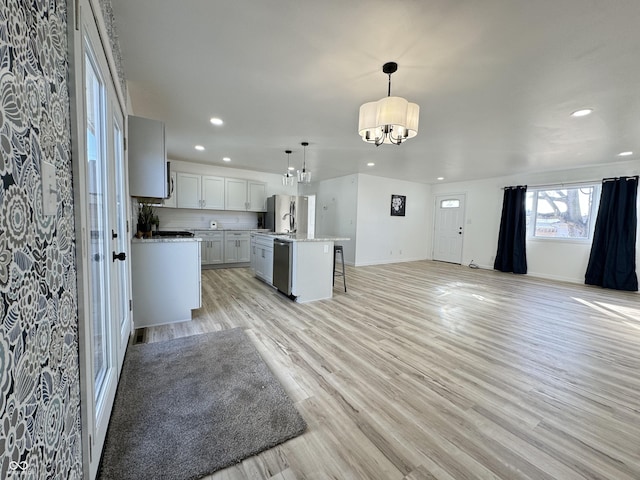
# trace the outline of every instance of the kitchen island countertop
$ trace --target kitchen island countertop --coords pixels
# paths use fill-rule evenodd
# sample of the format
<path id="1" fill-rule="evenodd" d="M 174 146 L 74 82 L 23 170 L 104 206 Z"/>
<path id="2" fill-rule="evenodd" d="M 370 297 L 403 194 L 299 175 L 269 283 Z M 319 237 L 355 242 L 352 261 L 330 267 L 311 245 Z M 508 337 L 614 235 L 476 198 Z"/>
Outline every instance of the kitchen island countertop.
<path id="1" fill-rule="evenodd" d="M 255 235 L 259 235 L 268 237 L 284 241 L 293 242 L 325 242 L 348 241 L 351 239 L 347 237 L 337 237 L 324 235 L 304 234 L 284 234 L 266 233 L 254 232 Z"/>
<path id="2" fill-rule="evenodd" d="M 132 243 L 166 243 L 189 242 L 194 242 L 192 241 L 200 242 L 203 240 L 198 237 L 163 237 L 141 238 L 132 238 Z"/>

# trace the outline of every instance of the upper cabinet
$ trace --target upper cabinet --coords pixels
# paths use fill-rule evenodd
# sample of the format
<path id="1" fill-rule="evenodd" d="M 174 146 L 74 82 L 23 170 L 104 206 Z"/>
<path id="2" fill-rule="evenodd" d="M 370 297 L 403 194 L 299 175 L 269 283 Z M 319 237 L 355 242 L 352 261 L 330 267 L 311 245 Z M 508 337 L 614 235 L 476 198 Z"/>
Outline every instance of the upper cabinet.
<path id="1" fill-rule="evenodd" d="M 209 176 L 177 172 L 177 208 L 212 209 L 223 210 L 225 198 L 225 179 L 222 177 Z"/>
<path id="2" fill-rule="evenodd" d="M 137 197 L 168 198 L 169 194 L 169 179 L 168 164 L 166 158 L 165 129 L 164 123 L 155 120 L 133 116 L 128 116 L 128 138 L 129 190 L 130 196 Z"/>
<path id="3" fill-rule="evenodd" d="M 176 185 L 177 189 L 177 208 L 202 208 L 201 187 L 201 175 L 178 172 Z"/>
<path id="4" fill-rule="evenodd" d="M 266 201 L 267 197 L 266 188 L 266 184 L 260 182 L 248 181 L 247 199 L 248 199 L 248 211 L 265 212 L 266 210 Z"/>
<path id="5" fill-rule="evenodd" d="M 202 176 L 202 190 L 203 208 L 220 210 L 224 209 L 225 195 L 225 180 L 223 177 L 207 176 Z"/>
<path id="6" fill-rule="evenodd" d="M 225 210 L 251 211 L 260 212 L 266 211 L 266 183 L 230 178 L 225 178 Z"/>
<path id="7" fill-rule="evenodd" d="M 229 178 L 225 178 L 225 210 L 247 210 L 248 205 L 247 202 L 247 180 Z"/>
<path id="8" fill-rule="evenodd" d="M 261 212 L 266 211 L 267 183 L 241 179 L 220 177 L 195 173 L 171 172 L 171 194 L 169 199 L 164 201 L 164 206 L 181 208 Z"/>

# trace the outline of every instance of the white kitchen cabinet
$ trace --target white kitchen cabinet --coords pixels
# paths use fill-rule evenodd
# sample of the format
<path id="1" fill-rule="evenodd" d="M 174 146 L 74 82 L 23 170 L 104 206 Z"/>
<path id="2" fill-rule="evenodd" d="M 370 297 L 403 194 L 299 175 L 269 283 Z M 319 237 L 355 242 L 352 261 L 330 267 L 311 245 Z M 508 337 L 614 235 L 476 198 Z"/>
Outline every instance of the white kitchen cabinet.
<path id="1" fill-rule="evenodd" d="M 247 195 L 248 209 L 249 211 L 260 212 L 266 212 L 266 184 L 261 182 L 248 181 Z"/>
<path id="2" fill-rule="evenodd" d="M 225 204 L 224 208 L 227 210 L 231 210 L 246 211 L 248 206 L 247 201 L 247 180 L 229 178 L 225 178 Z"/>
<path id="3" fill-rule="evenodd" d="M 260 235 L 252 235 L 252 239 L 253 243 L 251 253 L 251 262 L 253 266 L 254 275 L 268 284 L 272 286 L 273 270 L 273 244 L 274 238 L 270 236 Z"/>
<path id="4" fill-rule="evenodd" d="M 224 209 L 225 195 L 225 179 L 221 177 L 207 176 L 202 176 L 202 193 L 203 207 L 201 208 L 220 210 Z"/>
<path id="5" fill-rule="evenodd" d="M 250 181 L 241 179 L 225 178 L 225 209 L 228 210 L 261 212 L 266 211 L 266 184 L 262 182 Z"/>
<path id="6" fill-rule="evenodd" d="M 177 181 L 177 173 L 172 171 L 170 174 L 169 193 L 169 197 L 163 200 L 163 207 L 173 208 L 177 207 L 177 197 L 176 193 Z"/>
<path id="7" fill-rule="evenodd" d="M 201 265 L 207 265 L 220 264 L 224 263 L 224 232 L 206 231 L 196 231 L 194 236 L 201 238 Z"/>
<path id="8" fill-rule="evenodd" d="M 155 120 L 134 116 L 128 116 L 128 142 L 129 192 L 130 196 L 135 197 L 166 198 L 168 194 L 168 164 L 166 158 L 165 127 L 164 123 Z"/>
<path id="9" fill-rule="evenodd" d="M 177 208 L 201 208 L 201 175 L 178 172 L 177 175 Z"/>
<path id="10" fill-rule="evenodd" d="M 181 239 L 177 240 L 136 240 L 131 243 L 133 315 L 135 328 L 144 327 L 191 320 L 191 310 L 201 307 L 201 283 L 200 242 L 195 239 Z"/>
<path id="11" fill-rule="evenodd" d="M 209 176 L 179 172 L 177 174 L 177 207 L 182 208 L 207 209 L 224 210 L 225 194 L 225 179 L 222 177 Z"/>
<path id="12" fill-rule="evenodd" d="M 250 262 L 250 236 L 249 232 L 232 231 L 228 231 L 224 233 L 225 242 L 224 245 L 224 263 L 239 263 Z"/>
<path id="13" fill-rule="evenodd" d="M 256 270 L 256 237 L 253 233 L 250 236 L 250 267 L 251 271 L 255 276 Z"/>

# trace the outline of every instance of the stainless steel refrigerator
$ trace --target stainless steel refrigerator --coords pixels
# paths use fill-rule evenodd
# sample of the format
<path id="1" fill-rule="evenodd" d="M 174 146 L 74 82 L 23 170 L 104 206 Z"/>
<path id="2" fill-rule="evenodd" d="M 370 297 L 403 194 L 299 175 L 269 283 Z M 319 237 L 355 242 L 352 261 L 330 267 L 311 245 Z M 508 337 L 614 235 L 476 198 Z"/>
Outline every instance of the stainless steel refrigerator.
<path id="1" fill-rule="evenodd" d="M 267 211 L 265 219 L 265 228 L 275 232 L 282 233 L 315 234 L 315 195 L 304 196 L 274 195 L 267 198 Z"/>

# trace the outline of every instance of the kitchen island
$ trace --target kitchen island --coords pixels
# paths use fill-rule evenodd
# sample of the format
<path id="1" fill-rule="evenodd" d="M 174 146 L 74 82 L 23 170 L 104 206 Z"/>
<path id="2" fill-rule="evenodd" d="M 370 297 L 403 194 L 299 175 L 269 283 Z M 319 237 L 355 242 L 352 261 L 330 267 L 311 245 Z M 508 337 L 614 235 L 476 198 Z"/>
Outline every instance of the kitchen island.
<path id="1" fill-rule="evenodd" d="M 201 307 L 201 287 L 200 238 L 168 238 L 161 237 L 148 239 L 133 239 L 131 247 L 133 314 L 134 327 L 139 328 L 191 320 L 191 310 Z"/>
<path id="2" fill-rule="evenodd" d="M 334 242 L 350 240 L 347 238 L 306 234 L 277 234 L 253 233 L 252 238 L 252 267 L 256 276 L 299 303 L 304 303 L 324 299 L 331 298 L 333 291 L 333 258 Z M 269 272 L 269 263 L 273 259 L 271 272 Z M 273 249 L 269 248 L 269 243 L 273 243 Z"/>

